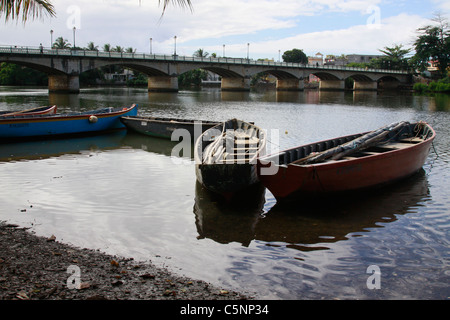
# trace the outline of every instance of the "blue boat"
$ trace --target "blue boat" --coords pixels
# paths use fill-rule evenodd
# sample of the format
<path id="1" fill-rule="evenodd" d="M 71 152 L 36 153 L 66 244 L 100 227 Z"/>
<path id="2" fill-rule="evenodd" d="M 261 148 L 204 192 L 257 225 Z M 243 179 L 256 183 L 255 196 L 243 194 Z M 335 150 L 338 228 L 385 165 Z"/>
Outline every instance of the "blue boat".
<path id="1" fill-rule="evenodd" d="M 87 135 L 96 134 L 126 129 L 126 126 L 119 120 L 123 116 L 137 116 L 137 105 L 134 104 L 129 107 L 111 108 L 106 108 L 98 110 L 84 112 L 48 115 L 27 115 L 4 117 L 0 117 L 0 142 L 6 142 L 20 140 L 55 138 L 77 135 Z"/>

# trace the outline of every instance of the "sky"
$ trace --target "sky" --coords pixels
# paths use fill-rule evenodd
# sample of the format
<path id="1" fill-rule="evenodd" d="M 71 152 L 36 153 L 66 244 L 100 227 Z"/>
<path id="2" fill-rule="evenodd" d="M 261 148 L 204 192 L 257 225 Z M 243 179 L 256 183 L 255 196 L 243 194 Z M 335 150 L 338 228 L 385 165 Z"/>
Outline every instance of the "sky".
<path id="1" fill-rule="evenodd" d="M 24 24 L 21 20 L 5 22 L 3 17 L 0 27 L 0 46 L 39 46 L 50 47 L 51 40 L 61 36 L 70 43 L 83 48 L 91 41 L 102 50 L 104 44 L 126 48 L 131 47 L 140 53 L 173 54 L 192 56 L 196 50 L 202 49 L 210 54 L 239 58 L 268 59 L 278 61 L 284 52 L 295 48 L 303 50 L 310 57 L 320 52 L 324 55 L 361 54 L 375 55 L 380 54 L 379 49 L 400 45 L 410 48 L 418 34 L 417 29 L 430 23 L 434 13 L 438 12 L 450 19 L 450 0 L 442 0 L 306 0 L 192 0 L 192 10 L 174 5 L 169 6 L 162 17 L 162 7 L 157 0 L 51 0 L 56 12 L 56 17 L 44 16 L 34 20 L 29 20 Z"/>

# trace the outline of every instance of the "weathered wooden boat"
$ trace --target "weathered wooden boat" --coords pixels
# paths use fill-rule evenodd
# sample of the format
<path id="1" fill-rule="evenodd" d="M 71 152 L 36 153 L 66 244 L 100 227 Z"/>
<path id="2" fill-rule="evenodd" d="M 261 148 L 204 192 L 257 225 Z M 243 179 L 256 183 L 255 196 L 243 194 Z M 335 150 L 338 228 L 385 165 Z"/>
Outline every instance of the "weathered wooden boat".
<path id="1" fill-rule="evenodd" d="M 9 117 L 19 115 L 17 116 L 28 115 L 44 115 L 55 114 L 57 110 L 57 105 L 52 105 L 54 106 L 43 106 L 24 110 L 12 111 L 0 111 L 0 117 Z"/>
<path id="2" fill-rule="evenodd" d="M 128 129 L 135 131 L 139 133 L 151 136 L 169 139 L 171 139 L 173 133 L 177 130 L 186 130 L 185 132 L 179 131 L 179 134 L 189 133 L 192 141 L 194 141 L 206 130 L 221 123 L 219 122 L 215 122 L 198 120 L 157 117 L 127 116 L 125 117 L 121 117 L 121 121 L 125 124 Z"/>
<path id="3" fill-rule="evenodd" d="M 258 175 L 264 186 L 269 189 L 278 201 L 287 200 L 304 199 L 305 197 L 342 194 L 348 191 L 362 190 L 387 184 L 411 175 L 419 170 L 424 164 L 435 136 L 435 132 L 431 126 L 423 122 L 412 123 L 400 122 L 383 127 L 374 131 L 352 135 L 300 146 L 262 157 L 258 158 Z"/>
<path id="4" fill-rule="evenodd" d="M 266 135 L 264 131 L 253 124 L 236 119 L 231 119 L 207 130 L 197 139 L 194 148 L 194 155 L 196 175 L 197 179 L 206 189 L 222 195 L 230 200 L 234 194 L 250 188 L 259 182 L 257 171 L 257 158 L 265 153 L 266 143 Z"/>
<path id="5" fill-rule="evenodd" d="M 0 117 L 0 141 L 5 142 L 17 140 L 52 138 L 70 135 L 79 135 L 94 134 L 117 130 L 126 129 L 125 125 L 120 121 L 120 117 L 124 116 L 137 114 L 137 105 L 134 104 L 129 107 L 111 108 L 105 108 L 91 111 L 61 114 L 47 115 L 29 115 Z"/>

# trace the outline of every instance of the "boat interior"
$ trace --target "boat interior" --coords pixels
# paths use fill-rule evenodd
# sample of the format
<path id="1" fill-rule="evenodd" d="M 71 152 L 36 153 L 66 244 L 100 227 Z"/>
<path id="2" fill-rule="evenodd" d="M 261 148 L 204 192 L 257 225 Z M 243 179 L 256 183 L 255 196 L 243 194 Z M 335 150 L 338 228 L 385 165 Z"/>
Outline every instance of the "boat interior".
<path id="1" fill-rule="evenodd" d="M 219 163 L 223 164 L 234 163 L 248 163 L 255 161 L 265 147 L 265 133 L 257 127 L 249 123 L 236 119 L 232 119 L 205 132 L 203 144 L 206 146 L 203 149 L 203 163 L 208 164 Z"/>
<path id="2" fill-rule="evenodd" d="M 143 116 L 134 116 L 132 117 L 124 117 L 125 119 L 129 118 L 128 119 L 144 121 L 164 122 L 177 123 L 192 123 L 196 122 L 206 124 L 219 124 L 219 122 L 210 121 L 202 120 L 182 119 L 174 118 L 159 117 Z"/>
<path id="3" fill-rule="evenodd" d="M 383 140 L 378 143 L 367 148 L 358 150 L 343 157 L 338 160 L 324 160 L 323 162 L 350 160 L 369 156 L 405 148 L 418 144 L 430 138 L 433 133 L 429 126 L 424 123 L 412 123 L 403 127 L 399 130 L 389 132 Z M 297 147 L 283 151 L 279 153 L 262 158 L 266 162 L 271 161 L 277 163 L 281 166 L 291 164 L 296 164 L 293 162 L 299 162 L 314 153 L 319 153 L 339 146 L 350 142 L 362 136 L 367 133 L 361 133 L 314 143 Z"/>
<path id="4" fill-rule="evenodd" d="M 114 112 L 118 112 L 129 108 L 121 107 L 114 108 L 112 107 L 108 107 L 100 109 L 80 112 L 58 113 L 49 115 L 47 114 L 14 114 L 16 115 L 3 116 L 1 120 L 22 119 L 40 119 L 50 117 L 54 118 L 72 116 L 87 115 L 91 115 L 108 114 Z"/>

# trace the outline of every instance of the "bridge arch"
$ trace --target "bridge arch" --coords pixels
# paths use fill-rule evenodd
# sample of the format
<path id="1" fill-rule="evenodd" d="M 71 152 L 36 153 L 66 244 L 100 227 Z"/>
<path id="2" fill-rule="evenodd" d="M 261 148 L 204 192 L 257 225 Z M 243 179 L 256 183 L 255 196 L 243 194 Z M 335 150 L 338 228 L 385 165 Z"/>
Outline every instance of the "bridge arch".
<path id="1" fill-rule="evenodd" d="M 362 82 L 372 82 L 377 80 L 375 79 L 374 79 L 369 76 L 365 74 L 355 73 L 357 74 L 352 74 L 345 78 L 351 78 L 355 81 Z"/>
<path id="2" fill-rule="evenodd" d="M 0 63 L 3 62 L 14 64 L 26 67 L 45 73 L 49 75 L 64 75 L 65 73 L 55 68 L 40 64 L 27 61 L 11 59 L 1 59 L 1 56 L 0 59 Z"/>
<path id="3" fill-rule="evenodd" d="M 343 80 L 343 79 L 332 73 L 322 71 L 318 71 L 309 73 L 317 77 L 321 80 L 328 81 L 334 81 Z"/>
<path id="4" fill-rule="evenodd" d="M 390 75 L 384 76 L 382 76 L 377 79 L 379 89 L 394 89 L 398 88 L 401 82 L 397 77 Z"/>

